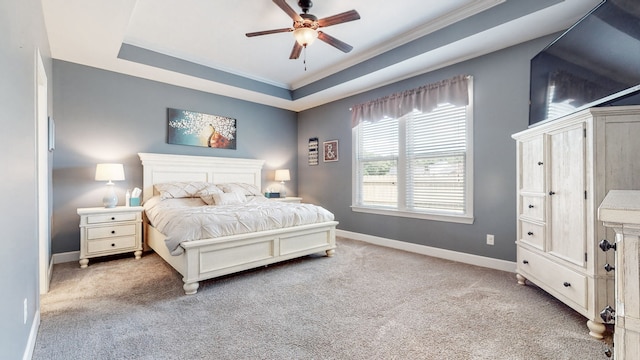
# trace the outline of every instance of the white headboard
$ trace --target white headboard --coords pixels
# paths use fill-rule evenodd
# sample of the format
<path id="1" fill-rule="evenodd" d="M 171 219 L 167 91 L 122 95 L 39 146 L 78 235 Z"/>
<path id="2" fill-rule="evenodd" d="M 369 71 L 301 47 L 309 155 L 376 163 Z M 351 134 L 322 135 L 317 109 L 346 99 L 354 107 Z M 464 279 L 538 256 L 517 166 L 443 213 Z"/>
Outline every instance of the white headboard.
<path id="1" fill-rule="evenodd" d="M 182 181 L 203 181 L 217 184 L 224 183 L 237 182 L 255 184 L 261 190 L 261 170 L 265 160 L 234 158 L 228 158 L 201 156 L 178 155 L 145 153 L 139 153 L 143 168 L 143 200 L 147 200 L 152 197 L 154 192 L 153 185 L 159 183 Z"/>

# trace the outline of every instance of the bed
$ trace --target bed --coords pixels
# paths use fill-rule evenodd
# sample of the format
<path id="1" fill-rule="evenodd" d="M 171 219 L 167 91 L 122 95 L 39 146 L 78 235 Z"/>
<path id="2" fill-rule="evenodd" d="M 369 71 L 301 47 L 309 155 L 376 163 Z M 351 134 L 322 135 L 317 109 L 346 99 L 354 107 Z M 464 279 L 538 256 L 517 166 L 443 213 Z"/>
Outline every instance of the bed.
<path id="1" fill-rule="evenodd" d="M 185 294 L 196 294 L 200 281 L 308 255 L 318 253 L 323 253 L 330 257 L 335 253 L 335 229 L 338 222 L 333 220 L 310 224 L 232 235 L 181 242 L 180 255 L 172 255 L 165 241 L 167 237 L 152 225 L 145 215 L 144 228 L 145 246 L 153 250 L 178 272 L 183 276 Z M 235 183 L 254 184 L 258 189 L 262 189 L 261 185 L 263 160 L 163 154 L 139 153 L 143 168 L 143 204 L 157 194 L 154 185 L 176 182 L 205 182 L 214 184 Z"/>

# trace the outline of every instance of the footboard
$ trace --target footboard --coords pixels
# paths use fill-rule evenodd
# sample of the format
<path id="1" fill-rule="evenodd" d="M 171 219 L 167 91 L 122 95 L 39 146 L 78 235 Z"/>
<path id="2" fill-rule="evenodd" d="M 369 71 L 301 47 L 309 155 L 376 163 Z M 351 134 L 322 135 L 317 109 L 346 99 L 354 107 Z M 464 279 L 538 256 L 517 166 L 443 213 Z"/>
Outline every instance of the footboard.
<path id="1" fill-rule="evenodd" d="M 185 294 L 195 294 L 199 286 L 199 281 L 237 272 L 311 254 L 324 252 L 329 256 L 333 256 L 335 247 L 335 228 L 338 222 L 331 221 L 322 223 L 265 231 L 254 233 L 229 236 L 219 238 L 185 242 L 181 245 L 184 249 L 184 253 L 179 256 L 172 256 L 168 254 L 168 250 L 163 254 L 157 241 L 150 241 L 150 246 L 179 272 L 183 275 Z"/>

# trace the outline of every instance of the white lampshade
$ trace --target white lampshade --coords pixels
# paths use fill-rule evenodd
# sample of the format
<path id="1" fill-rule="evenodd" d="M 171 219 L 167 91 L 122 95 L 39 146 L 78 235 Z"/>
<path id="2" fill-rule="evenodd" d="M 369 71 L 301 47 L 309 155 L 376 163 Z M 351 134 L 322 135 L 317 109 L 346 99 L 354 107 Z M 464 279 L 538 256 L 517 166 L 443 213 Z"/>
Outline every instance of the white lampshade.
<path id="1" fill-rule="evenodd" d="M 311 28 L 307 27 L 302 27 L 294 30 L 293 33 L 294 37 L 298 43 L 302 46 L 306 46 L 312 44 L 318 35 L 317 31 Z"/>
<path id="2" fill-rule="evenodd" d="M 103 203 L 106 208 L 112 208 L 116 206 L 118 202 L 118 198 L 114 190 L 114 185 L 112 181 L 120 181 L 125 180 L 123 165 L 122 164 L 105 163 L 101 164 L 97 164 L 96 168 L 95 181 L 107 181 L 107 188 L 105 194 L 103 198 Z"/>
<path id="3" fill-rule="evenodd" d="M 284 181 L 290 181 L 290 173 L 288 169 L 281 169 L 275 171 L 275 180 L 283 182 Z"/>
<path id="4" fill-rule="evenodd" d="M 97 181 L 109 181 L 107 182 L 116 181 L 121 181 L 125 180 L 123 164 L 108 163 L 101 164 L 97 164 L 96 168 L 95 179 Z"/>

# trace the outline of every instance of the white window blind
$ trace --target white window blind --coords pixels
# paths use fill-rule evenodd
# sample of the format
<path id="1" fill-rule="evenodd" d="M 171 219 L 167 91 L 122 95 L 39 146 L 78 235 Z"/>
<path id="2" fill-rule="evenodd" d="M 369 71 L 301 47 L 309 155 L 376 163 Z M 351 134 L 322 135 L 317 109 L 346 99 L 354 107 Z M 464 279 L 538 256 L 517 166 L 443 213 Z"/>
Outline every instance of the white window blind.
<path id="1" fill-rule="evenodd" d="M 415 111 L 396 119 L 388 118 L 374 122 L 363 121 L 354 128 L 354 198 L 352 208 L 358 211 L 469 223 L 473 222 L 472 193 L 472 156 L 471 147 L 472 133 L 471 104 L 461 106 L 444 103 L 425 113 Z"/>
<path id="2" fill-rule="evenodd" d="M 360 136 L 358 170 L 361 181 L 360 202 L 367 205 L 390 207 L 396 207 L 398 194 L 397 179 L 398 157 L 398 122 L 394 119 L 385 119 L 376 123 L 362 123 L 362 136 Z"/>
<path id="3" fill-rule="evenodd" d="M 411 209 L 441 212 L 450 212 L 461 215 L 465 213 L 465 187 L 466 129 L 466 107 L 457 107 L 450 105 L 441 105 L 432 112 L 425 114 L 410 114 L 407 120 L 407 144 L 406 149 L 408 186 L 406 186 L 407 196 L 407 208 Z"/>

